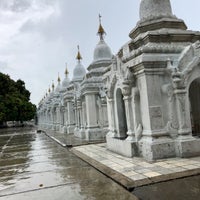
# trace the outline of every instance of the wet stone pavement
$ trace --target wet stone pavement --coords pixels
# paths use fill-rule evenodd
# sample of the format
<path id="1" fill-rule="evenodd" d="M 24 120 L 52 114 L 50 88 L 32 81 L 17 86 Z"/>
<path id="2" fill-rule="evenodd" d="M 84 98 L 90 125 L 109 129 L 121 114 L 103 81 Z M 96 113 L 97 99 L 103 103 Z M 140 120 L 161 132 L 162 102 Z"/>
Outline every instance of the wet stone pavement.
<path id="1" fill-rule="evenodd" d="M 74 200 L 109 200 L 113 199 L 126 200 L 136 200 L 137 198 L 132 194 L 116 183 L 77 157 L 67 149 L 62 147 L 48 137 L 43 133 L 37 133 L 34 129 L 30 130 L 24 129 L 5 129 L 0 131 L 0 200 L 46 200 L 44 199 L 53 200 L 63 200 L 67 199 Z"/>
<path id="2" fill-rule="evenodd" d="M 43 133 L 38 133 L 33 129 L 5 129 L 0 131 L 0 200 L 69 200 L 154 200 L 200 200 L 200 175 L 192 176 L 144 186 L 137 187 L 133 190 L 129 192 L 125 189 L 113 181 L 79 158 L 66 148 L 63 147 Z"/>

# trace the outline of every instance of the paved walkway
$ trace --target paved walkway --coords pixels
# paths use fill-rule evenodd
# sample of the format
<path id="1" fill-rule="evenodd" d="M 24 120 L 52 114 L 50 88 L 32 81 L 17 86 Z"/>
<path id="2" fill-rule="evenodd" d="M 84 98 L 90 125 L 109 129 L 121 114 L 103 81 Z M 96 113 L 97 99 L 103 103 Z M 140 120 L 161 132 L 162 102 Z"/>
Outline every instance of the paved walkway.
<path id="1" fill-rule="evenodd" d="M 128 158 L 121 156 L 106 149 L 106 143 L 102 144 L 99 144 L 75 147 L 71 149 L 75 154 L 95 167 L 101 171 L 105 174 L 124 186 L 128 189 L 136 187 L 164 181 L 169 180 L 190 176 L 200 174 L 200 157 L 189 158 L 187 159 L 175 158 L 160 160 L 156 162 L 148 162 L 141 158 Z"/>
<path id="2" fill-rule="evenodd" d="M 100 200 L 108 200 L 112 199 L 121 200 L 138 200 L 138 198 L 110 179 L 70 152 L 67 148 L 63 148 L 48 137 L 44 133 L 38 134 L 34 130 L 20 129 L 6 129 L 4 130 L 0 130 L 0 200 L 67 200 L 93 200 L 91 199 Z"/>
<path id="3" fill-rule="evenodd" d="M 94 141 L 90 142 L 77 138 L 73 135 L 61 134 L 53 132 L 45 132 L 49 137 L 65 147 L 72 147 L 71 151 L 84 160 L 108 176 L 128 189 L 133 189 L 133 188 L 150 184 L 155 183 L 191 176 L 200 174 L 200 157 L 188 158 L 174 158 L 159 160 L 156 162 L 148 162 L 141 158 L 136 157 L 134 158 L 127 158 L 107 150 L 105 141 Z"/>

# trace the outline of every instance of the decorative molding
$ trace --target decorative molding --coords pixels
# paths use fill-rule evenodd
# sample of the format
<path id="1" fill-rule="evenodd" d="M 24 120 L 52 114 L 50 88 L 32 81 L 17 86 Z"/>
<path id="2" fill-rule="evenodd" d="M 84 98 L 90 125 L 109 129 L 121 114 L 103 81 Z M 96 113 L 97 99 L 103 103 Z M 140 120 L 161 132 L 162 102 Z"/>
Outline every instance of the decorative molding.
<path id="1" fill-rule="evenodd" d="M 108 84 L 107 87 L 106 93 L 107 93 L 108 98 L 113 98 L 114 94 L 114 89 L 117 82 L 117 79 L 116 74 L 113 74 L 112 76 L 111 74 L 110 83 L 106 83 Z"/>
<path id="2" fill-rule="evenodd" d="M 122 84 L 122 93 L 126 98 L 126 96 L 130 96 L 131 94 L 131 92 L 130 81 L 124 81 Z"/>

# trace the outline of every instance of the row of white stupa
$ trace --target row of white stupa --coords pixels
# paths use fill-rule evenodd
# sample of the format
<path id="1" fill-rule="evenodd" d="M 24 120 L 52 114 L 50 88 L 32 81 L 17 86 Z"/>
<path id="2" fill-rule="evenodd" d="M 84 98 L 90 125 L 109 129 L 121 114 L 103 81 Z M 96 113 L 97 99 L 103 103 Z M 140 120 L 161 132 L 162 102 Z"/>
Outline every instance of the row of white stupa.
<path id="1" fill-rule="evenodd" d="M 62 82 L 58 76 L 58 84 L 54 90 L 54 84 L 52 84 L 52 91 L 49 87 L 49 94 L 46 94 L 45 96 L 39 104 L 38 111 L 38 123 L 41 128 L 45 129 L 49 129 L 64 133 L 75 133 L 76 136 L 90 140 L 103 139 L 108 129 L 107 111 L 106 98 L 102 78 L 103 73 L 106 67 L 111 64 L 113 56 L 109 47 L 104 40 L 104 36 L 105 32 L 102 26 L 100 21 L 98 32 L 100 39 L 94 50 L 93 61 L 88 68 L 88 72 L 86 75 L 86 71 L 84 67 L 81 63 L 82 58 L 78 46 L 77 63 L 74 69 L 73 73 L 73 77 L 71 81 L 69 80 L 68 75 L 68 71 L 66 68 L 65 74 L 65 78 Z M 85 94 L 89 92 L 91 94 Z"/>
<path id="2" fill-rule="evenodd" d="M 109 48 L 106 44 L 103 38 L 105 32 L 100 23 L 99 30 L 100 40 L 94 51 L 94 60 L 88 68 L 87 74 L 84 68 L 81 64 L 81 57 L 79 51 L 77 57 L 78 63 L 74 70 L 72 82 L 67 78 L 63 81 L 61 89 L 59 83 L 55 91 L 50 93 L 39 105 L 38 112 L 38 120 L 39 126 L 43 129 L 49 129 L 59 131 L 66 133 L 72 133 L 79 137 L 89 140 L 96 140 L 106 137 L 107 148 L 112 151 L 129 157 L 136 156 L 141 156 L 148 160 L 152 160 L 169 157 L 186 157 L 200 155 L 200 139 L 195 136 L 200 136 L 200 32 L 188 30 L 183 20 L 176 17 L 172 12 L 170 0 L 140 0 L 140 19 L 135 27 L 129 34 L 130 40 L 121 48 L 116 56 L 113 56 Z"/>

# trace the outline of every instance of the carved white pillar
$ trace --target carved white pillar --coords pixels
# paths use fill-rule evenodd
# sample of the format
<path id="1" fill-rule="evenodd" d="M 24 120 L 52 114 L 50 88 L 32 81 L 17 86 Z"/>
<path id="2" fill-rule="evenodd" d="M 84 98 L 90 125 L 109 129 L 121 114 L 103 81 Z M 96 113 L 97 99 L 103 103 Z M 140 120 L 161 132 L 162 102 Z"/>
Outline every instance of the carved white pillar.
<path id="1" fill-rule="evenodd" d="M 174 93 L 174 90 L 171 84 L 166 84 L 162 86 L 162 90 L 163 94 L 165 94 L 167 98 L 167 102 L 168 114 L 169 117 L 167 125 L 167 129 L 169 133 L 172 137 L 175 137 L 177 133 L 178 129 L 177 114 L 175 113 L 177 113 L 175 108 L 176 100 Z"/>
<path id="2" fill-rule="evenodd" d="M 47 121 L 49 124 L 49 119 L 48 110 L 47 108 L 44 114 L 45 114 L 44 118 L 45 117 L 43 124 L 43 127 L 46 128 L 47 128 Z"/>
<path id="3" fill-rule="evenodd" d="M 112 98 L 107 97 L 107 105 L 108 115 L 109 131 L 107 135 L 111 137 L 116 137 L 116 126 L 115 119 L 115 115 L 114 111 L 115 113 L 114 106 L 114 99 Z"/>
<path id="4" fill-rule="evenodd" d="M 190 130 L 187 123 L 186 118 L 186 95 L 187 93 L 185 89 L 177 89 L 176 91 L 175 89 L 176 105 L 177 109 L 177 113 L 179 128 L 178 133 L 180 136 L 189 135 L 191 131 Z"/>
<path id="5" fill-rule="evenodd" d="M 136 132 L 139 126 L 139 123 L 141 126 L 141 115 L 140 111 L 139 96 L 140 96 L 139 91 L 137 87 L 135 87 L 132 92 L 132 103 L 133 119 L 133 123 L 134 131 Z"/>
<path id="6" fill-rule="evenodd" d="M 122 91 L 122 92 L 124 96 L 123 101 L 124 99 L 125 107 L 127 123 L 127 127 L 128 129 L 127 134 L 128 136 L 126 140 L 133 141 L 135 140 L 134 123 L 133 125 L 134 121 L 133 118 L 132 103 L 131 105 L 132 97 L 130 96 L 131 94 L 131 89 L 129 85 L 125 84 L 124 85 Z"/>
<path id="7" fill-rule="evenodd" d="M 104 129 L 105 127 L 108 128 L 108 116 L 107 107 L 106 98 L 102 98 L 101 101 L 102 115 L 102 119 L 101 120 L 103 124 Z"/>
<path id="8" fill-rule="evenodd" d="M 56 127 L 58 125 L 60 121 L 59 108 L 60 107 L 56 106 Z"/>
<path id="9" fill-rule="evenodd" d="M 40 126 L 44 128 L 45 118 L 46 115 L 44 114 L 46 114 L 44 110 L 43 112 L 40 113 L 40 121 L 39 119 L 40 123 L 39 121 Z"/>
<path id="10" fill-rule="evenodd" d="M 39 127 L 43 128 L 43 123 L 45 122 L 41 120 L 43 120 L 43 112 L 39 112 L 41 113 L 38 113 L 38 123 Z"/>
<path id="11" fill-rule="evenodd" d="M 49 115 L 49 120 L 50 118 L 48 125 L 48 129 L 52 129 L 51 128 L 53 121 L 53 115 L 50 109 L 48 113 Z"/>
<path id="12" fill-rule="evenodd" d="M 48 127 L 49 122 L 50 124 L 50 116 L 48 108 L 45 113 L 45 123 L 44 126 L 46 130 Z"/>
<path id="13" fill-rule="evenodd" d="M 73 130 L 77 130 L 78 126 L 78 116 L 77 107 L 77 103 L 75 100 L 74 105 L 74 109 L 73 107 L 74 111 L 74 117 L 75 129 Z"/>
<path id="14" fill-rule="evenodd" d="M 82 114 L 82 109 L 81 100 L 79 99 L 77 100 L 77 104 L 78 118 L 78 128 L 81 129 L 79 128 L 83 127 L 83 123 Z"/>
<path id="15" fill-rule="evenodd" d="M 53 124 L 53 114 L 51 109 L 49 112 L 50 122 L 48 126 L 50 130 L 51 129 Z"/>
<path id="16" fill-rule="evenodd" d="M 86 94 L 85 97 L 86 104 L 87 118 L 87 129 L 93 128 L 97 128 L 98 127 L 97 116 L 96 100 L 96 98 L 95 94 L 89 93 L 90 94 Z"/>
<path id="17" fill-rule="evenodd" d="M 64 126 L 64 123 L 65 119 L 64 121 L 65 115 L 64 117 L 65 113 L 64 108 L 62 105 L 60 108 L 60 125 L 63 126 Z"/>
<path id="18" fill-rule="evenodd" d="M 97 102 L 97 106 L 98 114 L 97 118 L 98 122 L 100 128 L 103 128 L 103 112 L 101 99 L 98 97 Z"/>
<path id="19" fill-rule="evenodd" d="M 46 127 L 47 114 L 47 110 L 43 112 L 43 118 L 44 122 L 43 120 L 42 124 L 43 129 L 45 125 Z"/>
<path id="20" fill-rule="evenodd" d="M 48 117 L 49 121 L 48 119 L 48 124 L 46 124 L 46 128 L 49 129 L 51 129 L 53 119 L 51 110 L 49 108 L 48 113 Z"/>
<path id="21" fill-rule="evenodd" d="M 57 118 L 56 113 L 56 108 L 54 108 L 52 109 L 53 115 L 53 131 L 54 129 L 55 131 Z"/>
<path id="22" fill-rule="evenodd" d="M 68 110 L 67 105 L 64 110 L 64 126 L 67 126 L 69 120 L 68 117 Z"/>
<path id="23" fill-rule="evenodd" d="M 67 116 L 68 119 L 67 124 L 68 126 L 73 125 L 74 125 L 75 121 L 74 123 L 75 115 L 72 105 L 72 103 L 73 102 L 69 101 L 67 103 L 67 111 L 68 109 Z"/>
<path id="24" fill-rule="evenodd" d="M 83 102 L 82 105 L 82 110 L 81 114 L 82 122 L 81 129 L 84 129 L 85 127 L 85 119 L 86 121 L 85 116 L 86 116 L 85 113 L 86 112 L 85 109 L 85 102 Z"/>
<path id="25" fill-rule="evenodd" d="M 73 107 L 73 103 L 71 99 L 68 99 L 67 102 L 67 118 L 66 116 L 67 120 L 66 123 L 67 129 L 67 133 L 73 133 L 75 124 L 75 112 L 76 110 L 74 106 Z"/>

